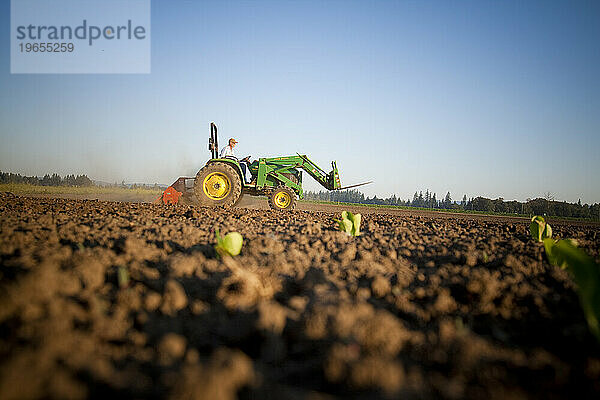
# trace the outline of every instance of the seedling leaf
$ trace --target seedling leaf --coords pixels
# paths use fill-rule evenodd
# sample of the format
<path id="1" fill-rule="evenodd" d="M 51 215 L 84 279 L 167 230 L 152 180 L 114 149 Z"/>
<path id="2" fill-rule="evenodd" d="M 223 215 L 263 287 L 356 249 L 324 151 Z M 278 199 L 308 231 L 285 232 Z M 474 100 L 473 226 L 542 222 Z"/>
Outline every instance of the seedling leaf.
<path id="1" fill-rule="evenodd" d="M 351 232 L 352 236 L 359 236 L 360 234 L 361 215 L 362 214 L 354 214 L 353 217 L 353 227 Z"/>
<path id="2" fill-rule="evenodd" d="M 552 236 L 552 229 L 550 225 L 551 224 L 546 223 L 545 230 L 544 234 L 543 232 L 544 239 L 551 238 Z"/>
<path id="3" fill-rule="evenodd" d="M 360 232 L 361 214 L 353 214 L 348 211 L 343 211 L 341 215 L 343 219 L 335 221 L 339 223 L 339 230 L 345 232 L 349 235 L 354 236 L 359 236 Z"/>
<path id="4" fill-rule="evenodd" d="M 340 230 L 347 233 L 351 234 L 351 233 L 353 226 L 352 222 L 348 219 L 343 219 L 339 221 L 340 226 Z"/>
<path id="5" fill-rule="evenodd" d="M 552 230 L 550 224 L 546 223 L 544 218 L 540 216 L 534 216 L 531 221 L 530 228 L 530 232 L 533 239 L 541 243 L 544 239 L 552 237 Z"/>
<path id="6" fill-rule="evenodd" d="M 227 255 L 232 256 L 238 256 L 241 250 L 243 243 L 243 238 L 241 234 L 237 232 L 230 232 L 223 237 L 221 237 L 218 229 L 216 229 L 215 234 L 217 242 L 215 246 L 215 251 L 221 256 Z"/>
<path id="7" fill-rule="evenodd" d="M 571 273 L 578 288 L 578 293 L 581 305 L 590 330 L 595 336 L 600 341 L 600 266 L 589 256 L 582 250 L 577 247 L 577 241 L 568 239 L 557 241 L 550 239 L 544 239 L 544 245 L 548 260 L 552 264 L 567 270 Z"/>

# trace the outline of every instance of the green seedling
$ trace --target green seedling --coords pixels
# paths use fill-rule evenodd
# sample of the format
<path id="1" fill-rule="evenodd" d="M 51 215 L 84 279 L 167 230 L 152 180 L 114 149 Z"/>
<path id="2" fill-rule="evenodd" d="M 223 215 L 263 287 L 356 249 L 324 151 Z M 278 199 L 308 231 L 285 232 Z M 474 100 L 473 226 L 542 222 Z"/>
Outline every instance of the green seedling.
<path id="1" fill-rule="evenodd" d="M 243 242 L 243 238 L 241 234 L 237 232 L 230 232 L 223 237 L 220 236 L 218 228 L 215 233 L 217 242 L 215 246 L 215 250 L 219 256 L 237 256 L 241 251 L 242 246 Z"/>
<path id="2" fill-rule="evenodd" d="M 120 288 L 125 288 L 129 286 L 129 282 L 130 280 L 128 270 L 124 267 L 118 267 L 118 283 Z"/>
<path id="3" fill-rule="evenodd" d="M 539 242 L 541 242 L 545 239 L 552 237 L 552 230 L 550 224 L 546 223 L 544 218 L 540 216 L 534 216 L 531 221 L 530 228 L 530 232 L 533 239 Z"/>
<path id="4" fill-rule="evenodd" d="M 595 336 L 600 341 L 600 266 L 589 256 L 582 250 L 577 247 L 577 241 L 568 239 L 556 241 L 552 239 L 548 238 L 543 241 L 547 257 L 550 263 L 570 272 L 574 280 L 578 287 L 578 293 L 581 305 L 590 330 Z"/>
<path id="5" fill-rule="evenodd" d="M 530 227 L 530 231 L 533 238 L 538 241 L 543 243 L 547 258 L 550 264 L 557 266 L 568 271 L 572 276 L 577 286 L 577 290 L 581 305 L 589 328 L 593 335 L 600 341 L 600 267 L 593 258 L 577 247 L 577 241 L 573 239 L 556 240 L 552 239 L 552 231 L 550 225 L 546 223 L 543 217 L 539 216 L 533 216 Z"/>
<path id="6" fill-rule="evenodd" d="M 568 265 L 567 261 L 564 256 L 563 252 L 556 246 L 561 242 L 561 247 L 568 246 L 573 248 L 577 248 L 578 244 L 576 240 L 572 239 L 556 240 L 549 238 L 543 240 L 546 255 L 549 263 L 553 265 L 558 266 L 562 269 L 567 269 Z M 577 250 L 581 252 L 578 248 Z"/>
<path id="7" fill-rule="evenodd" d="M 347 211 L 343 211 L 341 215 L 342 216 L 341 220 L 336 220 L 339 225 L 339 230 L 345 232 L 349 235 L 354 236 L 359 236 L 360 234 L 361 214 L 353 214 Z"/>

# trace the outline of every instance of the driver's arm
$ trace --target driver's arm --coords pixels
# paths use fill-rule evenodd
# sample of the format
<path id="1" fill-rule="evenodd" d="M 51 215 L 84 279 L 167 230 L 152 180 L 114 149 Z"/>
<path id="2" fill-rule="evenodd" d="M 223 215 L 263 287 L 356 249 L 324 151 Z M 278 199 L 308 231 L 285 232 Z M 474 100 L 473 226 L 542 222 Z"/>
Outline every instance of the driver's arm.
<path id="1" fill-rule="evenodd" d="M 228 150 L 229 148 L 229 146 L 225 146 L 221 151 L 219 155 L 220 158 L 224 158 L 228 155 L 230 155 Z"/>

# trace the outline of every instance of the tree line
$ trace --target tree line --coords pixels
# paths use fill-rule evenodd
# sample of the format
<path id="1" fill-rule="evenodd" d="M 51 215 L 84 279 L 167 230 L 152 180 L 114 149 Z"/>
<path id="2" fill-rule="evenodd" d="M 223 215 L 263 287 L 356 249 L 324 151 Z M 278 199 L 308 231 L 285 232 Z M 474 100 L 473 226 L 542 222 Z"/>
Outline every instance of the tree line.
<path id="1" fill-rule="evenodd" d="M 600 202 L 591 205 L 578 203 L 570 203 L 562 201 L 556 201 L 551 198 L 544 198 L 528 199 L 524 202 L 514 201 L 506 201 L 502 198 L 490 199 L 480 196 L 468 199 L 464 194 L 461 201 L 454 201 L 449 191 L 443 198 L 438 198 L 437 194 L 428 190 L 415 192 L 412 199 L 403 200 L 394 194 L 388 198 L 366 197 L 361 191 L 355 190 L 335 191 L 304 192 L 306 200 L 347 203 L 400 206 L 447 210 L 470 211 L 524 215 L 542 215 L 566 217 L 600 220 Z"/>
<path id="2" fill-rule="evenodd" d="M 0 183 L 5 184 L 11 183 L 16 184 L 26 184 L 46 186 L 77 186 L 81 187 L 88 186 L 94 186 L 93 181 L 85 175 L 66 175 L 63 177 L 55 173 L 45 175 L 41 178 L 33 176 L 23 176 L 19 174 L 9 173 L 0 171 Z"/>
<path id="3" fill-rule="evenodd" d="M 9 173 L 0 171 L 0 184 L 6 184 L 10 183 L 15 184 L 27 184 L 39 186 L 61 186 L 84 187 L 96 186 L 105 187 L 112 187 L 132 189 L 153 189 L 157 190 L 167 188 L 156 183 L 154 184 L 130 183 L 126 184 L 124 180 L 120 183 L 115 182 L 114 184 L 108 183 L 95 183 L 86 175 L 66 175 L 63 177 L 55 173 L 51 174 L 47 174 L 42 177 L 30 176 L 23 176 L 19 174 Z"/>

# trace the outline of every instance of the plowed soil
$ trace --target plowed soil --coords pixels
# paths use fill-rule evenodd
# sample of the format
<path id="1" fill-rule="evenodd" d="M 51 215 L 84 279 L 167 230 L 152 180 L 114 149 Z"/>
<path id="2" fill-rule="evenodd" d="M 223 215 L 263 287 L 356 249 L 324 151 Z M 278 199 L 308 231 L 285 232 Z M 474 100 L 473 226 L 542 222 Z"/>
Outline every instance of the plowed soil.
<path id="1" fill-rule="evenodd" d="M 565 271 L 547 264 L 542 247 L 529 238 L 527 220 L 444 215 L 364 213 L 361 237 L 351 238 L 336 230 L 337 212 L 308 211 L 278 212 L 241 207 L 231 210 L 68 199 L 30 198 L 0 194 L 0 399 L 46 398 L 67 399 L 90 398 L 259 399 L 304 398 L 600 398 L 600 345 L 588 331 L 571 278 Z M 596 224 L 553 223 L 556 237 L 577 239 L 582 248 L 599 260 L 600 227 Z M 215 230 L 240 232 L 244 238 L 242 253 L 238 257 L 218 259 L 213 248 Z"/>

